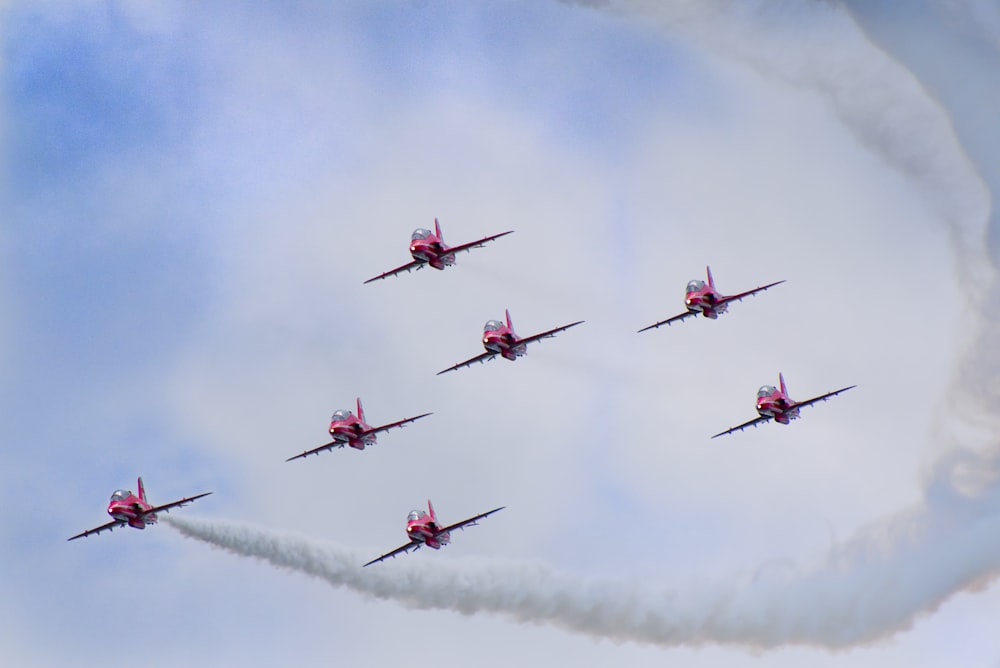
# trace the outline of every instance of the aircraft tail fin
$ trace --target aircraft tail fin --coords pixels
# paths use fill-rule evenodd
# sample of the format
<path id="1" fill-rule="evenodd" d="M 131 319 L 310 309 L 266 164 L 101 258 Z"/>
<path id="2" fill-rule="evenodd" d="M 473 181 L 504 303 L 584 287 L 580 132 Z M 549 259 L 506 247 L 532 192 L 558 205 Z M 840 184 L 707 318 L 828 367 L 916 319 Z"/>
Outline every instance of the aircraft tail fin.
<path id="1" fill-rule="evenodd" d="M 709 287 L 710 287 L 715 290 L 715 286 L 713 277 L 709 266 L 706 266 L 706 270 Z"/>
<path id="2" fill-rule="evenodd" d="M 436 523 L 437 521 L 435 512 L 432 503 L 428 498 L 428 513 L 431 520 Z"/>
<path id="3" fill-rule="evenodd" d="M 357 415 L 358 419 L 363 422 L 365 421 L 364 410 L 359 396 L 356 399 Z"/>
<path id="4" fill-rule="evenodd" d="M 143 482 L 141 477 L 139 475 L 137 485 L 138 483 L 138 496 L 141 501 L 146 502 L 146 496 Z"/>
<path id="5" fill-rule="evenodd" d="M 435 217 L 435 233 L 439 241 L 443 242 L 443 237 L 438 219 Z"/>
<path id="6" fill-rule="evenodd" d="M 785 381 L 783 377 L 783 374 L 779 372 L 779 379 L 780 389 L 782 393 L 786 396 L 788 396 L 787 393 Z"/>
<path id="7" fill-rule="evenodd" d="M 513 330 L 512 320 L 509 311 L 509 309 L 505 309 L 506 323 L 507 326 L 512 332 Z"/>

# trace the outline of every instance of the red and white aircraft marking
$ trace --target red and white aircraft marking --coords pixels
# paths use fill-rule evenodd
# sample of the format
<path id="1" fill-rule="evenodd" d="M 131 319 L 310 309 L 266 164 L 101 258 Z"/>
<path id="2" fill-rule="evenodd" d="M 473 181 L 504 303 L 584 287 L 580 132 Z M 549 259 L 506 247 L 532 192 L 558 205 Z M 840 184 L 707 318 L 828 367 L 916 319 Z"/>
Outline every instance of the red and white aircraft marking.
<path id="1" fill-rule="evenodd" d="M 452 247 L 445 244 L 438 220 L 435 217 L 435 233 L 419 227 L 411 235 L 410 251 L 413 261 L 369 279 L 364 282 L 365 284 L 416 269 L 420 269 L 427 265 L 439 270 L 455 264 L 455 254 L 482 246 L 489 242 L 514 232 L 509 231 L 489 236 L 467 243 Z"/>
<path id="2" fill-rule="evenodd" d="M 138 497 L 129 490 L 116 490 L 112 495 L 107 510 L 113 521 L 96 528 L 85 531 L 68 539 L 70 541 L 78 538 L 101 533 L 106 530 L 111 531 L 115 528 L 127 525 L 137 529 L 143 529 L 148 525 L 157 524 L 157 512 L 167 512 L 176 507 L 180 507 L 212 493 L 204 493 L 160 506 L 153 506 L 147 502 L 142 478 L 138 477 Z"/>
<path id="3" fill-rule="evenodd" d="M 428 499 L 428 512 L 414 510 L 409 513 L 407 520 L 406 531 L 409 542 L 367 563 L 362 567 L 374 564 L 412 549 L 416 550 L 425 545 L 433 549 L 437 549 L 450 543 L 450 532 L 456 529 L 463 529 L 468 526 L 474 525 L 480 520 L 505 508 L 500 507 L 448 526 L 441 527 L 438 523 L 433 506 Z"/>
<path id="4" fill-rule="evenodd" d="M 433 413 L 426 413 L 376 427 L 372 427 L 365 422 L 364 412 L 360 398 L 356 398 L 357 416 L 349 410 L 343 409 L 337 411 L 332 415 L 329 430 L 332 441 L 316 448 L 304 452 L 285 461 L 291 461 L 337 447 L 349 446 L 363 451 L 366 446 L 377 444 L 377 434 L 398 427 L 402 427 Z"/>
<path id="5" fill-rule="evenodd" d="M 527 344 L 547 338 L 553 337 L 557 334 L 584 322 L 579 321 L 520 339 L 514 331 L 509 310 L 505 310 L 506 324 L 496 320 L 490 320 L 484 326 L 482 342 L 486 352 L 438 372 L 439 375 L 465 367 L 470 366 L 475 363 L 491 360 L 498 355 L 513 362 L 518 357 L 525 355 Z"/>
<path id="6" fill-rule="evenodd" d="M 791 420 L 799 418 L 799 409 L 829 399 L 855 387 L 854 385 L 831 392 L 800 402 L 794 401 L 788 396 L 783 375 L 779 373 L 779 389 L 769 385 L 762 386 L 757 393 L 756 407 L 759 417 L 715 435 L 712 438 L 733 433 L 751 426 L 755 427 L 771 420 L 787 425 Z"/>
<path id="7" fill-rule="evenodd" d="M 754 295 L 784 282 L 784 280 L 772 283 L 744 292 L 729 296 L 722 295 L 716 290 L 710 268 L 706 266 L 708 282 L 697 280 L 690 281 L 686 287 L 685 303 L 687 311 L 639 330 L 639 333 L 691 317 L 696 317 L 700 312 L 705 318 L 717 319 L 720 314 L 727 312 L 729 303 L 739 301 L 748 296 Z"/>

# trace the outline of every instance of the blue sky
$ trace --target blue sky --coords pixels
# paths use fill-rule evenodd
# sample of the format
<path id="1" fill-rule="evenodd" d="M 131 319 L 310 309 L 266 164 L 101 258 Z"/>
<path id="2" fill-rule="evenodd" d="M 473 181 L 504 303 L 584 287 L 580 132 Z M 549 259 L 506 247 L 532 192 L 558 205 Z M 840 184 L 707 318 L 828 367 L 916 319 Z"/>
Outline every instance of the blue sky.
<path id="1" fill-rule="evenodd" d="M 67 543 L 64 538 L 102 522 L 107 496 L 142 475 L 155 503 L 210 490 L 216 493 L 178 513 L 259 524 L 378 553 L 400 544 L 404 514 L 430 497 L 445 520 L 509 506 L 440 552 L 410 555 L 424 569 L 469 557 L 535 561 L 585 577 L 628 574 L 665 587 L 737 582 L 780 565 L 820 563 L 829 548 L 923 500 L 923 481 L 940 452 L 944 394 L 976 314 L 958 297 L 963 268 L 950 249 L 948 212 L 927 203 L 927 186 L 866 135 L 862 120 L 785 62 L 812 63 L 821 56 L 780 31 L 805 24 L 894 81 L 910 76 L 849 22 L 806 10 L 773 25 L 749 11 L 743 24 L 714 20 L 711 7 L 689 13 L 622 2 L 623 15 L 552 2 L 430 3 L 253 4 L 9 3 L 3 6 L 0 88 L 4 225 L 0 229 L 3 396 L 8 413 L 0 524 L 8 538 L 0 549 L 0 662 L 11 665 L 210 664 L 386 665 L 431 636 L 447 643 L 443 666 L 562 660 L 589 665 L 942 665 L 961 647 L 964 665 L 996 665 L 1000 648 L 985 617 L 996 612 L 997 588 L 958 596 L 883 644 L 841 653 L 792 646 L 757 656 L 738 648 L 672 649 L 606 641 L 495 616 L 409 610 L 214 550 L 162 526 Z M 378 447 L 283 464 L 286 457 L 321 443 L 329 414 L 360 396 L 373 423 L 433 410 L 426 421 L 381 437 Z M 455 267 L 363 286 L 363 279 L 404 262 L 410 232 L 436 217 L 453 243 L 513 228 L 516 233 L 461 258 Z M 772 425 L 719 442 L 707 436 L 751 416 L 753 392 L 783 370 L 797 398 L 856 383 L 858 390 L 814 409 L 789 428 Z M 476 352 L 481 324 L 509 307 L 522 335 L 584 318 L 585 325 L 543 343 L 515 364 L 496 362 L 437 379 L 432 373 Z M 696 321 L 638 336 L 635 329 L 680 310 L 682 287 L 710 264 L 724 292 L 789 280 L 715 322 Z M 961 132 L 941 140 L 948 157 L 988 128 L 962 122 L 962 104 L 937 95 Z M 973 172 L 953 174 L 974 209 L 987 199 Z M 108 627 L 119 617 L 137 634 Z"/>

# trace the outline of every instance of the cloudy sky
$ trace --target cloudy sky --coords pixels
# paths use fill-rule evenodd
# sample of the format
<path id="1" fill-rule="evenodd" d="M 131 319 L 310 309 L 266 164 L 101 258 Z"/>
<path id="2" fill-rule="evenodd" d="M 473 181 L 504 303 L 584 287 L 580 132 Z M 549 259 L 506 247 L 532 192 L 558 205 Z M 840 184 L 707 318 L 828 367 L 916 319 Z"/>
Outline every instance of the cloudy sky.
<path id="1" fill-rule="evenodd" d="M 253 3 L 0 2 L 0 381 L 6 426 L 0 480 L 0 664 L 21 666 L 192 665 L 526 665 L 853 666 L 999 666 L 1000 569 L 1000 426 L 991 412 L 1000 393 L 1000 359 L 991 348 L 1000 306 L 992 265 L 1000 221 L 990 204 L 1000 187 L 1000 9 L 990 0 L 899 2 L 607 1 Z M 405 513 L 431 499 L 444 522 L 507 506 L 440 552 L 424 550 L 361 572 L 345 568 L 326 580 L 218 549 L 165 524 L 66 543 L 66 537 L 104 522 L 108 496 L 142 475 L 154 504 L 209 490 L 215 494 L 171 515 L 194 532 L 238 532 L 244 551 L 269 543 L 284 557 L 313 549 L 323 563 L 373 557 L 402 543 Z M 373 424 L 431 411 L 434 416 L 381 437 L 378 446 L 285 463 L 286 457 L 323 443 L 330 413 L 358 397 Z M 409 234 L 438 217 L 451 244 L 510 229 L 516 233 L 458 258 L 457 266 L 363 285 L 363 280 L 407 261 Z M 535 346 L 515 365 L 502 360 L 435 378 L 434 372 L 478 353 L 481 326 L 508 307 L 522 336 L 580 319 L 587 323 Z M 753 393 L 781 371 L 797 399 L 857 383 L 857 389 L 805 412 L 802 420 L 709 440 L 711 435 L 753 417 Z M 701 319 L 641 334 L 635 330 L 681 311 L 685 282 L 702 277 L 708 264 L 724 293 L 787 280 L 714 322 Z"/>

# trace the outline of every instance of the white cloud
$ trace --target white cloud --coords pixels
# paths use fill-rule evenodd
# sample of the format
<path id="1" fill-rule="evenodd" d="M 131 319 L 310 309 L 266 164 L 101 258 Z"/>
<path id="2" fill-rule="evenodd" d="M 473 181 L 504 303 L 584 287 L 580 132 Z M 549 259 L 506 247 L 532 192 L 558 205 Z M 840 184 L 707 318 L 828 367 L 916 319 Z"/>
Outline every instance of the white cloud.
<path id="1" fill-rule="evenodd" d="M 606 21 L 598 11 L 531 9 L 562 21 L 560 34 L 530 30 L 511 61 L 492 62 L 490 51 L 456 53 L 449 45 L 476 42 L 475 20 L 420 36 L 427 50 L 377 40 L 377 20 L 348 11 L 309 22 L 265 21 L 253 13 L 214 15 L 204 31 L 180 15 L 142 23 L 170 37 L 189 29 L 204 56 L 191 132 L 171 154 L 191 156 L 176 172 L 197 185 L 192 199 L 205 202 L 204 230 L 191 242 L 214 263 L 203 314 L 164 359 L 165 376 L 125 384 L 135 405 L 160 406 L 171 433 L 137 441 L 161 456 L 179 442 L 221 464 L 211 507 L 185 509 L 192 516 L 242 517 L 379 552 L 400 542 L 404 512 L 430 496 L 449 519 L 506 503 L 505 515 L 463 534 L 443 553 L 410 555 L 406 569 L 478 554 L 537 559 L 596 576 L 627 569 L 657 582 L 716 581 L 781 556 L 804 565 L 859 527 L 921 500 L 920 472 L 935 448 L 926 436 L 964 315 L 941 222 L 959 201 L 958 237 L 964 244 L 982 232 L 983 193 L 943 126 L 948 121 L 907 74 L 874 51 L 836 10 L 770 5 L 768 40 L 749 40 L 759 26 L 750 13 L 744 30 L 695 3 L 671 4 L 655 66 L 669 68 L 678 52 L 700 70 L 696 89 L 712 89 L 712 114 L 664 77 L 648 85 L 667 88 L 639 101 L 603 57 L 619 40 L 650 39 L 644 13 Z M 455 645 L 443 663 L 480 662 L 487 639 L 505 648 L 549 649 L 584 666 L 627 655 L 632 665 L 663 664 L 664 653 L 485 620 L 399 610 L 182 544 L 160 531 L 111 537 L 116 542 L 82 546 L 96 558 L 70 592 L 67 616 L 86 607 L 92 591 L 103 611 L 127 603 L 141 585 L 149 615 L 191 643 L 191 657 L 232 662 L 266 652 L 310 666 L 337 651 L 357 660 L 396 659 L 432 627 Z M 753 391 L 782 370 L 797 397 L 858 381 L 858 390 L 813 409 L 792 427 L 769 426 L 722 443 L 706 436 L 749 416 Z M 788 283 L 734 309 L 720 322 L 697 321 L 639 336 L 633 330 L 679 308 L 681 287 L 710 263 L 725 290 L 786 278 Z M 460 258 L 456 267 L 362 287 L 361 280 L 405 261 L 408 233 L 438 216 L 450 242 L 512 228 L 517 233 Z M 321 441 L 329 413 L 359 393 L 372 420 L 389 420 L 433 409 L 435 416 L 385 436 L 366 452 L 339 451 L 287 465 L 281 460 Z M 541 344 L 515 365 L 500 361 L 437 379 L 432 373 L 477 351 L 479 327 L 508 306 L 522 334 L 582 318 L 587 324 Z M 776 664 L 920 665 L 926 635 L 947 622 L 934 618 L 884 647 L 835 656 L 785 649 L 768 656 Z M 598 123 L 575 125 L 559 99 L 569 76 L 597 82 L 577 104 L 596 103 L 602 89 L 619 91 Z M 148 557 L 158 544 L 172 547 L 152 565 L 183 576 L 183 588 L 124 577 L 119 588 L 99 590 L 137 556 Z M 682 656 L 692 665 L 747 665 L 757 658 L 715 649 Z M 82 663 L 107 663 L 129 649 L 90 647 Z M 56 571 L 89 559 L 77 550 L 54 553 Z M 960 176 L 924 202 L 940 174 Z M 799 20 L 812 39 L 793 38 L 784 28 Z M 899 112 L 918 111 L 918 130 L 900 123 Z M 544 53 L 546 66 L 529 69 L 534 53 Z M 585 77 L 573 67 L 574 57 L 591 65 Z M 924 174 L 914 163 L 934 164 L 941 171 Z M 181 474 L 156 486 L 177 489 Z M 189 611 L 191 599 L 215 602 Z"/>

